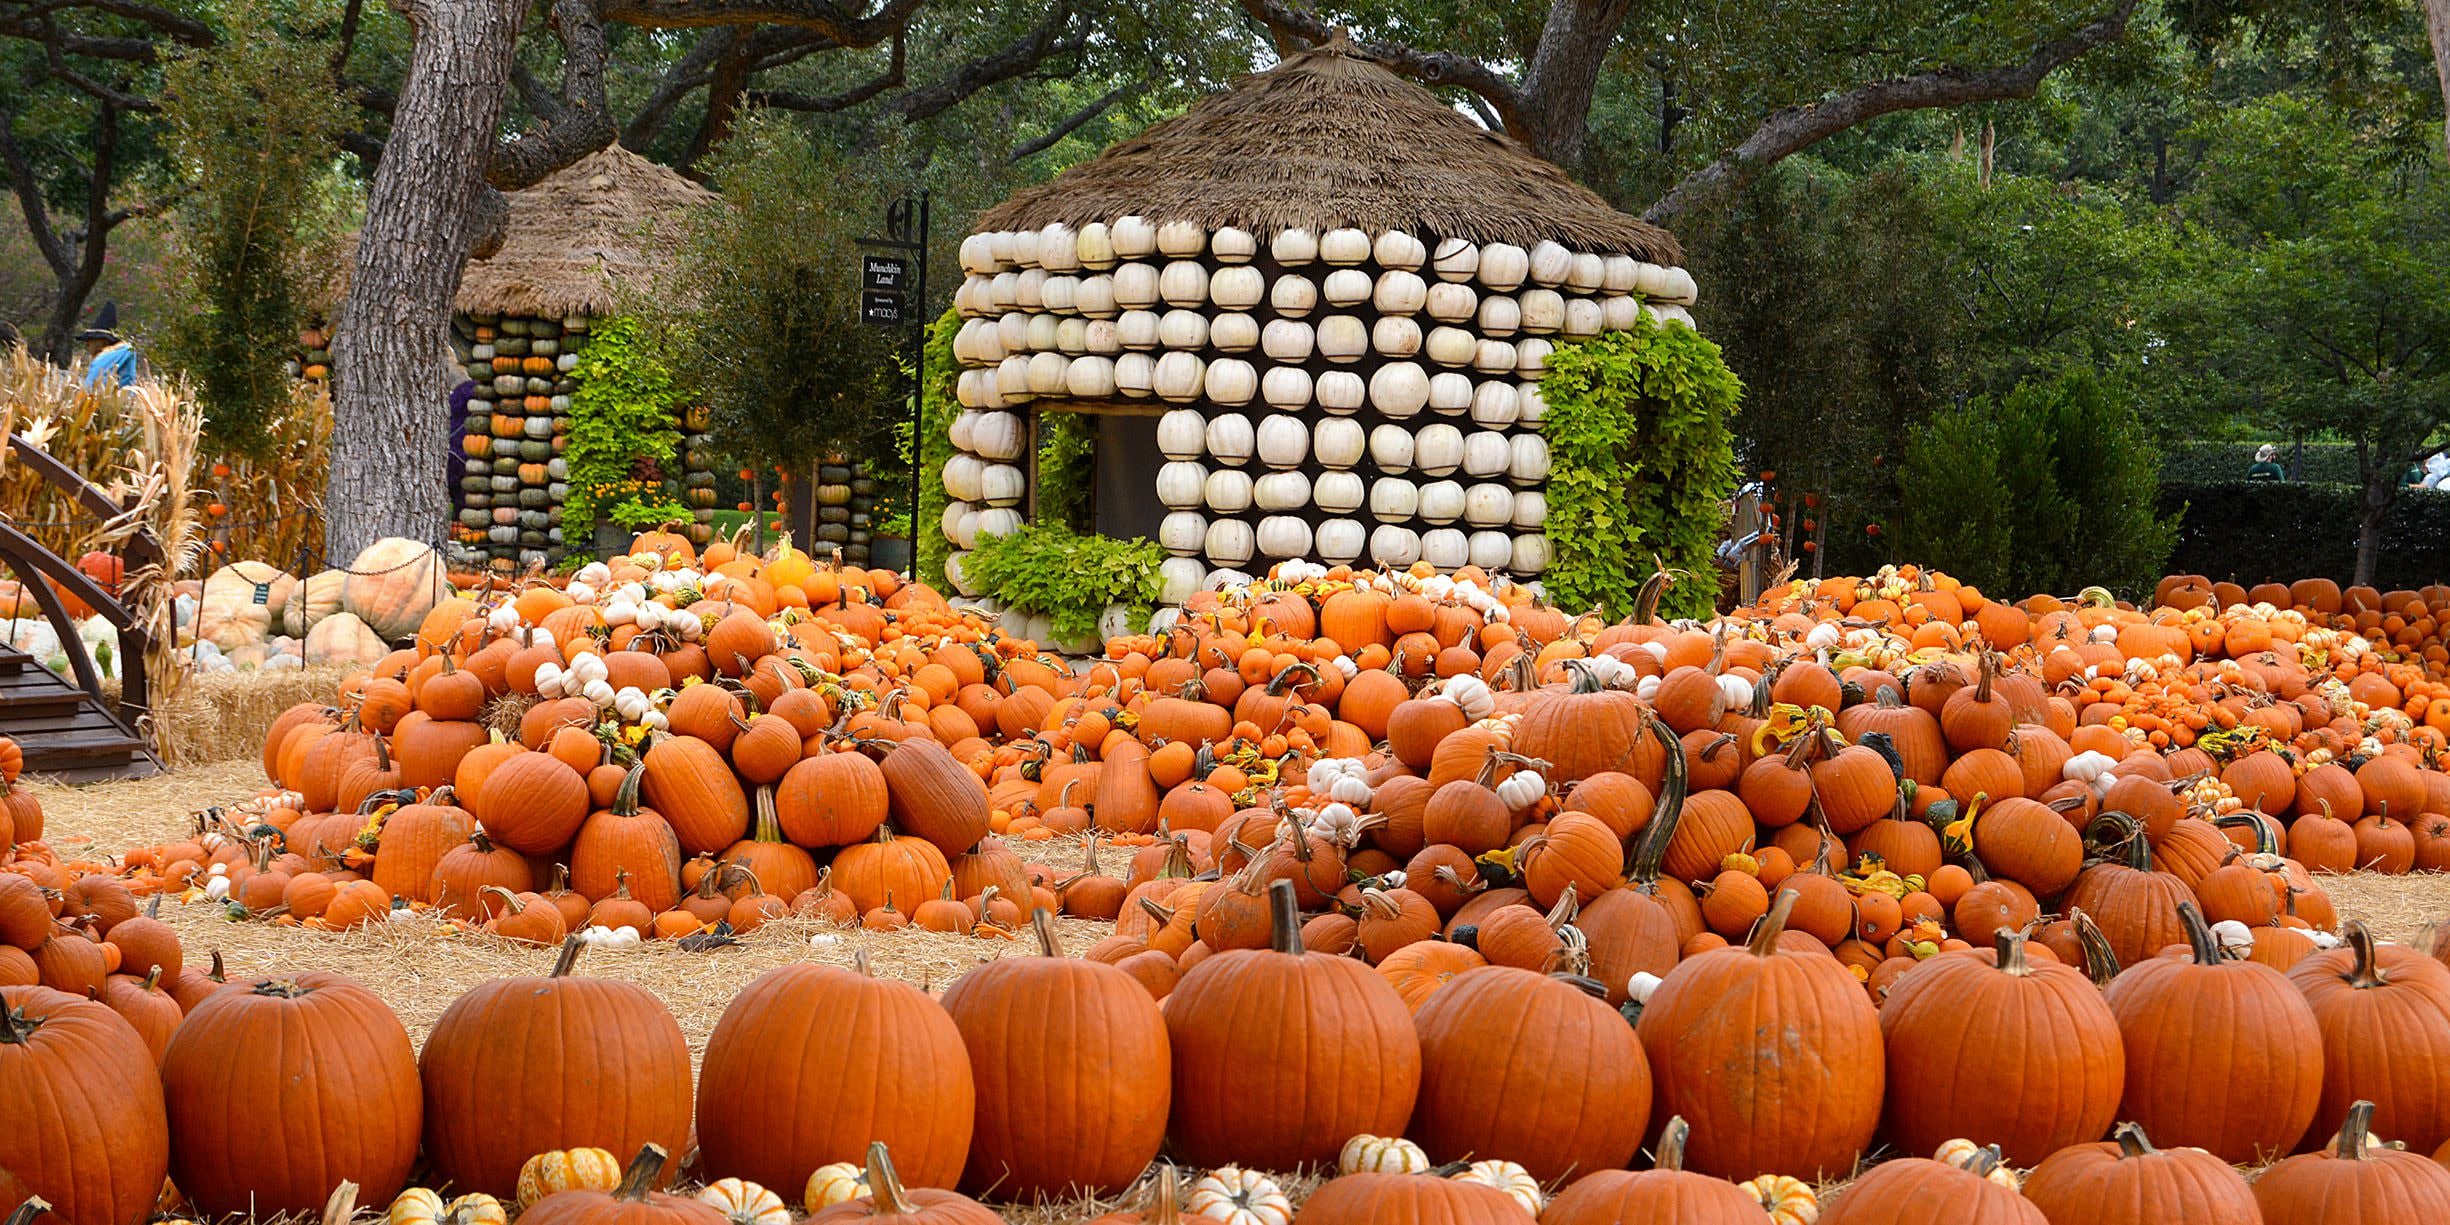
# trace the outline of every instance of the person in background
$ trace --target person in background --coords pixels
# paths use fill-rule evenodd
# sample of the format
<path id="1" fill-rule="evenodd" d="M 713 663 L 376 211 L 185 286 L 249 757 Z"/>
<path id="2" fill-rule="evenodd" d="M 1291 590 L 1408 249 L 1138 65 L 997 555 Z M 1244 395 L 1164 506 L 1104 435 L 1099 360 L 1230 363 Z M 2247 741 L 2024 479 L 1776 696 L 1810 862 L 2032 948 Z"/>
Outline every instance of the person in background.
<path id="1" fill-rule="evenodd" d="M 2279 450 L 2276 444 L 2264 444 L 2257 451 L 2255 461 L 2248 470 L 2245 478 L 2251 481 L 2280 480 L 2285 479 L 2285 470 L 2276 462 Z"/>
<path id="2" fill-rule="evenodd" d="M 83 384 L 89 388 L 100 386 L 125 387 L 136 374 L 137 356 L 133 346 L 117 333 L 116 302 L 106 302 L 98 313 L 92 326 L 79 333 L 77 339 L 86 344 L 89 364 Z"/>

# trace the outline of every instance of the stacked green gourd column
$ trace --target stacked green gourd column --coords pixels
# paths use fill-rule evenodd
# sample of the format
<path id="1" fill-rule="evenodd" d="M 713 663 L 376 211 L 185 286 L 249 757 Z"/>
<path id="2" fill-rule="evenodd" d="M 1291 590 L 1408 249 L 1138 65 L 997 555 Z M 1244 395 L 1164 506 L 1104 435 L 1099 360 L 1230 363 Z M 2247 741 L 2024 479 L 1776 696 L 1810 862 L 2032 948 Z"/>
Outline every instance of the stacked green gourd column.
<path id="1" fill-rule="evenodd" d="M 461 441 L 468 462 L 458 490 L 457 537 L 461 562 L 509 573 L 558 561 L 563 550 L 562 506 L 567 497 L 566 466 L 561 456 L 567 430 L 573 371 L 591 322 L 583 314 L 560 318 L 460 314 L 455 320 L 453 344 L 469 379 L 475 384 Z"/>

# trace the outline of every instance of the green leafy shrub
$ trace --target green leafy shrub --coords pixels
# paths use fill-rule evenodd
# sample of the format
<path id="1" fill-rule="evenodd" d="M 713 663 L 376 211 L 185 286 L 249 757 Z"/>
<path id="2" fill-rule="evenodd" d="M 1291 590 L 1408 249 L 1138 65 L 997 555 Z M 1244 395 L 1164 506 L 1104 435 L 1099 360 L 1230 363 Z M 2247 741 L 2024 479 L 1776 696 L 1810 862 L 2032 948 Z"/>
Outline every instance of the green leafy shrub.
<path id="1" fill-rule="evenodd" d="M 2164 443 L 2160 473 L 2164 483 L 2218 483 L 2244 479 L 2261 442 L 2183 441 Z M 2301 480 L 2317 483 L 2355 483 L 2359 478 L 2354 448 L 2347 443 L 2307 443 Z M 2296 448 L 2285 439 L 2273 439 L 2281 449 L 2277 461 L 2284 469 L 2290 464 Z"/>
<path id="2" fill-rule="evenodd" d="M 1620 616 L 1631 611 L 1637 591 L 1659 565 L 1686 573 L 1661 602 L 1667 616 L 1707 616 L 1713 609 L 1718 585 L 1713 557 L 1737 478 L 1729 424 L 1743 389 L 1716 345 L 1683 325 L 1661 325 L 1646 315 L 1640 328 L 1557 345 L 1540 386 L 1548 409 L 1543 426 L 1552 461 L 1546 492 L 1551 560 L 1543 579 L 1554 600 L 1573 609 L 1598 606 Z"/>
<path id="3" fill-rule="evenodd" d="M 1078 534 L 1055 524 L 1029 524 L 1010 534 L 985 539 L 964 559 L 963 572 L 984 594 L 1027 612 L 1049 616 L 1057 640 L 1095 637 L 1100 617 L 1108 605 L 1121 604 L 1132 610 L 1134 626 L 1143 624 L 1163 594 L 1159 570 L 1168 555 L 1152 541 Z"/>
<path id="4" fill-rule="evenodd" d="M 2175 545 L 2166 567 L 2171 573 L 2191 573 L 2250 586 L 2262 582 L 2325 576 L 2343 584 L 2352 582 L 2362 510 L 2361 488 L 2347 483 L 2250 482 L 2236 479 L 2201 483 L 2165 482 L 2160 489 L 2160 512 L 2177 522 Z M 2395 499 L 2382 524 L 2374 584 L 2384 589 L 2411 589 L 2450 578 L 2450 492 L 2406 489 Z"/>
<path id="5" fill-rule="evenodd" d="M 1899 480 L 1903 498 L 1896 541 L 1902 556 L 2000 593 L 2064 592 L 2095 584 L 2130 593 L 2148 589 L 2161 572 L 2176 539 L 2176 521 L 2158 514 L 2159 455 L 2129 396 L 2081 371 L 2021 385 L 1997 402 L 1983 396 L 1935 415 L 1912 430 Z"/>
<path id="6" fill-rule="evenodd" d="M 598 321 L 574 369 L 566 459 L 569 491 L 564 510 L 566 531 L 584 535 L 604 515 L 625 526 L 634 526 L 629 508 L 641 502 L 679 506 L 679 519 L 689 519 L 688 509 L 662 494 L 681 440 L 677 419 L 689 396 L 646 342 L 641 325 L 634 317 L 618 316 Z"/>
<path id="7" fill-rule="evenodd" d="M 1051 412 L 1040 414 L 1036 481 L 1036 515 L 1041 521 L 1060 524 L 1078 533 L 1092 531 L 1094 471 L 1098 419 L 1090 414 Z"/>
<path id="8" fill-rule="evenodd" d="M 919 466 L 920 504 L 910 524 L 918 578 L 941 591 L 950 591 L 943 564 L 951 548 L 939 524 L 948 499 L 942 484 L 943 467 L 953 453 L 948 429 L 960 409 L 956 393 L 961 363 L 953 356 L 952 344 L 962 322 L 956 311 L 948 309 L 929 326 L 923 352 L 923 371 L 921 381 L 921 429 L 915 461 Z"/>

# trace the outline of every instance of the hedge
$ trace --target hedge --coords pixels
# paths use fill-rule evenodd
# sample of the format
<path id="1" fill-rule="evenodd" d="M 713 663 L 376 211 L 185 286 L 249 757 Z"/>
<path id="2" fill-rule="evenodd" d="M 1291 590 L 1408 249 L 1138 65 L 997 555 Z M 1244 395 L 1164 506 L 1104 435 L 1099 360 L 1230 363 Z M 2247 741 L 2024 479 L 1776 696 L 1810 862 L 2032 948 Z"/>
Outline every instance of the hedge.
<path id="1" fill-rule="evenodd" d="M 2168 566 L 2171 573 L 2194 573 L 2244 584 L 2325 576 L 2345 584 L 2353 577 L 2361 512 L 2359 489 L 2355 485 L 2235 480 L 2162 484 L 2159 507 L 2164 515 L 2183 511 L 2176 547 Z M 2383 525 L 2374 582 L 2384 589 L 2413 588 L 2450 579 L 2450 493 L 2409 489 L 2396 498 Z"/>
<path id="2" fill-rule="evenodd" d="M 2243 480 L 2262 442 L 2172 441 L 2163 444 L 2161 471 L 2164 483 L 2215 484 Z M 2360 480 L 2354 448 L 2346 443 L 2307 443 L 2304 449 L 2304 470 L 2298 479 L 2314 483 L 2356 484 Z M 2293 446 L 2280 440 L 2277 462 L 2285 469 L 2292 460 Z"/>

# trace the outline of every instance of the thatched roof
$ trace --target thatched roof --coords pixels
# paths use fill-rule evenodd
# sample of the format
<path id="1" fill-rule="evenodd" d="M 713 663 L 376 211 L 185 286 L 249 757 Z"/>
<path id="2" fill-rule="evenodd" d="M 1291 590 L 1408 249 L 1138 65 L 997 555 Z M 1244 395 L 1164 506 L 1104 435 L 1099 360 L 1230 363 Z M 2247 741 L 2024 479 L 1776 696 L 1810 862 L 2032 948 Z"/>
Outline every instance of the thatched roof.
<path id="1" fill-rule="evenodd" d="M 493 257 L 467 264 L 456 305 L 464 313 L 533 315 L 603 314 L 616 308 L 616 284 L 640 279 L 669 262 L 683 240 L 683 214 L 691 207 L 716 198 L 711 191 L 616 144 L 586 157 L 529 187 L 508 194 L 508 220 L 503 246 Z"/>
<path id="2" fill-rule="evenodd" d="M 1340 37 L 1236 84 L 981 215 L 979 230 L 1036 228 L 1059 221 L 1073 226 L 1135 214 L 1153 221 L 1192 220 L 1210 229 L 1234 225 L 1264 236 L 1287 226 L 1319 231 L 1344 226 L 1525 245 L 1547 238 L 1581 250 L 1632 254 L 1654 263 L 1679 264 L 1683 253 L 1671 233 L 1619 211 L 1511 138 L 1485 130 L 1422 87 L 1371 61 Z"/>

